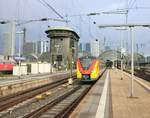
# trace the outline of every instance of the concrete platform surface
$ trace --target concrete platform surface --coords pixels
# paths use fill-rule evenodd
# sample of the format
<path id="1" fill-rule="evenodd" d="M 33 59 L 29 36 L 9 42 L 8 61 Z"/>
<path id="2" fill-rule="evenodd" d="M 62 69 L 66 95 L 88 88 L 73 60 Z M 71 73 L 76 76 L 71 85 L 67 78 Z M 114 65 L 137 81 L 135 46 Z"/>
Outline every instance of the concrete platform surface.
<path id="1" fill-rule="evenodd" d="M 20 91 L 22 91 L 36 87 L 50 83 L 55 81 L 69 77 L 70 77 L 70 72 L 68 71 L 64 72 L 60 72 L 52 74 L 39 76 L 29 78 L 14 80 L 13 82 L 12 80 L 10 81 L 1 82 L 0 87 L 0 97 L 2 97 L 12 94 L 16 93 Z M 75 74 L 74 72 L 73 74 Z"/>
<path id="2" fill-rule="evenodd" d="M 70 118 L 150 118 L 150 93 L 148 89 L 146 89 L 142 86 L 138 82 L 134 80 L 134 92 L 133 97 L 130 97 L 131 79 L 129 74 L 125 72 L 123 74 L 123 80 L 120 80 L 121 76 L 121 74 L 120 70 L 116 69 L 110 69 L 110 73 L 109 82 L 107 90 L 107 93 L 104 93 L 105 85 L 106 81 L 106 72 L 102 77 L 89 92 L 73 112 L 70 116 Z M 149 83 L 148 82 L 137 77 L 134 77 L 137 79 L 148 87 L 149 87 Z M 105 96 L 106 101 L 101 102 L 103 94 L 107 94 L 107 97 Z M 101 110 L 104 105 L 105 103 L 105 110 Z"/>
<path id="3" fill-rule="evenodd" d="M 36 79 L 41 79 L 50 77 L 55 75 L 67 73 L 71 72 L 69 71 L 58 71 L 60 72 L 55 72 L 51 74 L 52 73 L 43 73 L 39 74 L 41 73 L 37 74 L 33 74 L 25 75 L 21 75 L 19 78 L 18 76 L 11 78 L 12 77 L 4 78 L 6 77 L 0 78 L 0 86 L 3 86 L 11 84 L 16 83 L 22 82 L 29 81 Z"/>
<path id="4" fill-rule="evenodd" d="M 119 70 L 115 69 L 110 71 L 111 84 L 112 96 L 112 102 L 113 118 L 150 118 L 150 93 L 136 82 L 135 80 L 134 83 L 134 93 L 132 98 L 130 98 L 131 79 L 128 75 L 124 73 L 123 76 L 123 80 L 120 80 L 121 74 Z M 146 80 L 143 80 L 141 81 L 145 81 Z M 145 83 L 146 84 L 148 82 L 145 82 Z"/>

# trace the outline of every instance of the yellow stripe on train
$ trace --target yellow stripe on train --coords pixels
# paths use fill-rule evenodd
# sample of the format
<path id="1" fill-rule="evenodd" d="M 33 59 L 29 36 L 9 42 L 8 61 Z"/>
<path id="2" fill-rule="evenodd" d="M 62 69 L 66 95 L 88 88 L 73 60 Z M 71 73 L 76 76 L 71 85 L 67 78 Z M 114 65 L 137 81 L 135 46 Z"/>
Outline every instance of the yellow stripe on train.
<path id="1" fill-rule="evenodd" d="M 80 71 L 79 72 L 79 68 L 77 64 L 77 78 L 82 78 L 82 75 Z"/>
<path id="2" fill-rule="evenodd" d="M 97 79 L 99 75 L 100 70 L 99 67 L 99 61 L 96 61 L 96 63 L 93 70 L 92 71 L 90 75 L 90 78 L 95 79 Z"/>

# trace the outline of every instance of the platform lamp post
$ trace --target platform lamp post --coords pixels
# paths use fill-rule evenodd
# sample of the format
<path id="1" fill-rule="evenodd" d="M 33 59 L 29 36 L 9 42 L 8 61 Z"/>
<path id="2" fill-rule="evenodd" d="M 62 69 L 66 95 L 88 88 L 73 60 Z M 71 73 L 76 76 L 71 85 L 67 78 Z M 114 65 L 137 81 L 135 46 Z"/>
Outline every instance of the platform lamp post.
<path id="1" fill-rule="evenodd" d="M 136 24 L 110 24 L 98 25 L 99 28 L 114 27 L 114 28 L 117 27 L 126 27 L 130 29 L 130 33 L 131 45 L 131 84 L 130 95 L 131 99 L 134 95 L 134 86 L 133 88 L 134 82 L 133 84 L 134 80 L 134 43 L 133 32 L 133 28 L 138 27 L 146 27 L 150 28 L 150 23 L 144 23 L 146 24 L 142 23 L 144 24 L 140 23 L 142 24 L 138 23 Z"/>
<path id="2" fill-rule="evenodd" d="M 122 51 L 123 47 L 123 31 L 128 29 L 125 28 L 119 28 L 115 30 L 119 30 L 120 32 L 120 46 L 121 60 L 121 80 L 123 80 L 123 49 Z"/>
<path id="3" fill-rule="evenodd" d="M 70 78 L 68 80 L 68 84 L 71 85 L 72 85 L 73 82 L 72 77 L 72 46 L 69 51 L 70 53 L 69 58 L 70 62 L 69 60 L 70 65 L 69 63 L 70 67 Z"/>
<path id="4" fill-rule="evenodd" d="M 20 79 L 21 71 L 21 42 L 19 38 L 19 77 Z M 23 31 L 18 31 L 20 32 L 16 32 L 16 34 L 23 34 L 23 36 L 25 32 Z"/>
<path id="5" fill-rule="evenodd" d="M 73 52 L 72 51 L 77 49 L 75 47 L 71 47 L 70 50 L 70 79 L 69 77 L 68 82 L 71 86 L 73 84 L 73 80 L 72 76 L 73 70 Z"/>

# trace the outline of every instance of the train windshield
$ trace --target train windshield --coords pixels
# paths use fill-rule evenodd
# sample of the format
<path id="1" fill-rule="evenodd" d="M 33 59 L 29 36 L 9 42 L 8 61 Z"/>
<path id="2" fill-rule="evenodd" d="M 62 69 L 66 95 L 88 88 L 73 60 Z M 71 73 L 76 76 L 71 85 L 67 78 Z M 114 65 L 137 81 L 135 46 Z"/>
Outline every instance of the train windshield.
<path id="1" fill-rule="evenodd" d="M 85 58 L 80 58 L 81 66 L 82 64 L 83 69 L 87 69 L 91 66 L 93 59 L 96 59 L 93 57 L 88 58 L 90 57 L 83 57 Z"/>

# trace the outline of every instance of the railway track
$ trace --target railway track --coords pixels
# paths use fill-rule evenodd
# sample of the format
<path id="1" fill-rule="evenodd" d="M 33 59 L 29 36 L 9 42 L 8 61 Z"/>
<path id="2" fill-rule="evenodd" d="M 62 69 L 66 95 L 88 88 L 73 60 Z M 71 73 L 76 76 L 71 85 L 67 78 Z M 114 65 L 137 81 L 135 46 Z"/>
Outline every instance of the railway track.
<path id="1" fill-rule="evenodd" d="M 53 91 L 52 90 L 50 91 L 54 94 L 48 95 L 44 95 L 43 93 L 43 98 L 39 99 L 34 98 L 24 102 L 26 103 L 22 103 L 17 107 L 15 107 L 11 109 L 6 112 L 1 113 L 1 118 L 35 118 L 39 117 L 44 118 L 47 116 L 47 118 L 53 117 L 62 117 L 66 118 L 69 114 L 75 107 L 86 94 L 90 89 L 93 86 L 91 85 L 84 85 L 86 86 L 79 85 L 75 85 L 73 86 L 66 87 L 68 86 L 66 86 L 61 89 L 60 89 L 58 88 Z M 59 89 L 59 91 L 57 90 Z"/>
<path id="2" fill-rule="evenodd" d="M 140 69 L 135 69 L 135 75 L 149 82 L 150 82 L 150 69 L 148 68 L 142 68 Z"/>
<path id="3" fill-rule="evenodd" d="M 19 92 L 15 94 L 10 95 L 5 97 L 0 98 L 0 111 L 2 111 L 9 108 L 10 107 L 11 107 L 26 100 L 31 98 L 48 90 L 63 84 L 67 82 L 67 81 L 66 77 L 65 79 L 60 80 L 44 85 L 30 89 L 25 91 Z"/>
<path id="4" fill-rule="evenodd" d="M 40 94 L 41 97 L 33 97 L 7 110 L 8 111 L 1 112 L 0 117 L 3 118 L 38 118 L 36 117 L 45 118 L 65 118 L 69 116 L 69 115 L 81 100 L 87 93 L 93 85 L 93 84 L 84 85 L 80 84 L 76 84 L 72 85 L 62 84 L 64 85 L 58 86 L 56 87 Z M 100 78 L 102 76 L 105 71 L 101 74 Z"/>
<path id="5" fill-rule="evenodd" d="M 91 87 L 90 85 L 88 86 L 77 86 L 72 89 L 68 92 L 62 95 L 61 95 L 54 100 L 49 103 L 41 108 L 36 110 L 36 111 L 33 112 L 24 116 L 23 118 L 38 118 L 36 117 L 45 118 L 51 118 L 49 117 L 56 118 L 66 118 L 72 110 L 73 109 L 75 105 L 77 105 L 82 98 L 82 97 L 86 96 L 85 95 Z"/>
<path id="6" fill-rule="evenodd" d="M 37 99 L 36 97 L 35 97 L 26 101 L 25 101 L 22 103 L 18 104 L 18 106 L 14 106 L 14 107 L 10 109 L 5 112 L 1 112 L 1 116 L 0 117 L 3 118 L 27 118 L 31 117 L 35 115 L 35 113 L 38 114 L 42 112 L 44 112 L 45 108 L 49 107 L 49 105 L 57 105 L 55 104 L 65 98 L 79 89 L 80 89 L 81 86 L 77 85 L 76 85 L 72 87 L 71 88 L 67 86 L 61 86 L 60 88 L 60 86 L 46 92 L 41 94 L 40 96 L 43 96 Z"/>
<path id="7" fill-rule="evenodd" d="M 62 94 L 55 99 L 49 102 L 48 104 L 44 105 L 38 109 L 30 113 L 26 114 L 23 118 L 38 118 L 36 117 L 43 118 L 67 118 L 73 110 L 78 104 L 81 100 L 88 92 L 94 84 L 89 84 L 91 85 L 77 85 L 71 88 L 69 92 Z M 106 70 L 101 74 L 101 76 L 99 78 L 103 75 Z"/>
<path id="8" fill-rule="evenodd" d="M 143 79 L 149 82 L 150 82 L 150 70 L 148 69 L 135 69 L 134 71 L 134 75 Z M 132 73 L 128 70 L 123 70 L 126 72 L 131 74 Z"/>

